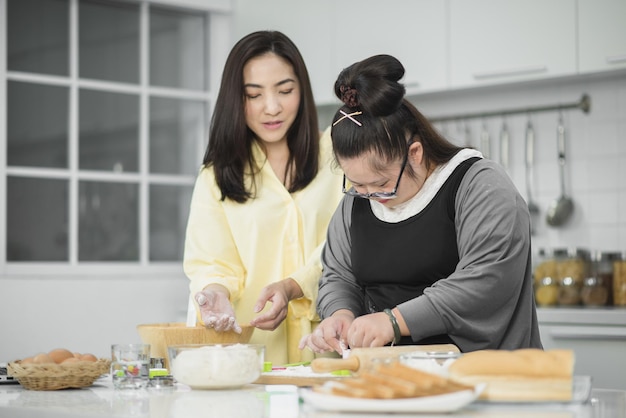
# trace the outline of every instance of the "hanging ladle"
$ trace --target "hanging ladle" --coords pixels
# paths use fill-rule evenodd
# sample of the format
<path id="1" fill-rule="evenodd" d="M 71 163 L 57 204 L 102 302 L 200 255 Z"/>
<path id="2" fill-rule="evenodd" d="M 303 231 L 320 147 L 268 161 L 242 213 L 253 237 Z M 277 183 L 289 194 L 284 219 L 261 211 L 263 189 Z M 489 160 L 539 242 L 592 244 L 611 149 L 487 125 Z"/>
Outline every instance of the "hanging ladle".
<path id="1" fill-rule="evenodd" d="M 500 135 L 500 163 L 508 173 L 509 167 L 509 150 L 510 136 L 506 121 L 503 116 L 502 125 Z"/>
<path id="2" fill-rule="evenodd" d="M 531 233 L 535 233 L 536 231 L 538 219 L 540 212 L 539 206 L 533 200 L 532 188 L 534 184 L 534 157 L 535 131 L 529 116 L 525 134 L 525 151 L 526 173 L 526 183 L 527 203 L 531 219 Z"/>
<path id="3" fill-rule="evenodd" d="M 491 152 L 491 147 L 490 136 L 486 122 L 483 119 L 480 139 L 481 151 L 485 159 L 489 159 Z"/>
<path id="4" fill-rule="evenodd" d="M 573 200 L 567 196 L 565 192 L 565 128 L 563 122 L 562 114 L 560 112 L 557 129 L 557 140 L 558 158 L 560 179 L 561 193 L 560 197 L 553 201 L 548 208 L 546 219 L 547 223 L 552 226 L 561 226 L 570 218 L 574 208 Z"/>

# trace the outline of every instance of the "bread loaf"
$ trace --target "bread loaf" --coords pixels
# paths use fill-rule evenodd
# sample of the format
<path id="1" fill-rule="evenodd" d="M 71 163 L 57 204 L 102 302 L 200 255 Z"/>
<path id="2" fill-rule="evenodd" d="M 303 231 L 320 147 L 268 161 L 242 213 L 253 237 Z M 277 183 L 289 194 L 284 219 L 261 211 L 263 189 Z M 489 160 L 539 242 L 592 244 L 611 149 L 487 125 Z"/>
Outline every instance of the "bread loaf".
<path id="1" fill-rule="evenodd" d="M 460 383 L 475 385 L 481 383 L 486 383 L 486 387 L 481 396 L 482 399 L 502 401 L 509 401 L 570 400 L 572 396 L 572 382 L 574 366 L 574 353 L 570 350 L 557 350 L 521 349 L 519 350 L 481 350 L 464 354 L 449 366 L 450 377 Z"/>
<path id="2" fill-rule="evenodd" d="M 574 364 L 574 356 L 572 350 L 556 350 L 520 349 L 511 351 L 503 350 L 482 350 L 466 353 L 449 366 L 449 370 L 451 374 L 463 376 L 472 375 L 513 376 L 542 377 L 562 377 L 571 378 Z"/>

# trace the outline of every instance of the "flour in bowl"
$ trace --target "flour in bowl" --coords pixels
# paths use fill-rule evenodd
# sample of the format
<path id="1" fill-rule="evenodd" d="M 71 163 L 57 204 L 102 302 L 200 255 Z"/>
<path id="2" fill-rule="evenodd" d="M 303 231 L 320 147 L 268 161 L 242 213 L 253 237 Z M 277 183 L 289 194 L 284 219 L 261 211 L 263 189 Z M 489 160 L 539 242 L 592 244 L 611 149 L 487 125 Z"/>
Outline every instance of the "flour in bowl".
<path id="1" fill-rule="evenodd" d="M 254 382 L 260 375 L 263 365 L 264 355 L 263 357 L 264 348 L 260 346 L 235 344 L 233 345 L 218 345 L 194 347 L 170 347 L 172 360 L 171 369 L 172 374 L 177 381 L 197 389 L 231 388 Z"/>

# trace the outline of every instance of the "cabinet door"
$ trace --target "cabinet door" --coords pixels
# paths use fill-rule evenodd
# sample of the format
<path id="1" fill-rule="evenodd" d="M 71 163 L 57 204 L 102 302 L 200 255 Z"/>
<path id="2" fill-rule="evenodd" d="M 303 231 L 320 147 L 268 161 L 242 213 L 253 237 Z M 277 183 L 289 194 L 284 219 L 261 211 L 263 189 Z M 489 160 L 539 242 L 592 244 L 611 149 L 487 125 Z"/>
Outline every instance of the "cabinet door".
<path id="1" fill-rule="evenodd" d="M 626 68 L 626 0 L 578 0 L 579 32 L 579 69 L 581 73 L 615 69 Z"/>
<path id="2" fill-rule="evenodd" d="M 626 389 L 626 379 L 623 372 L 626 367 L 626 326 L 596 325 L 547 324 L 542 323 L 539 328 L 544 349 L 569 349 L 574 351 L 575 357 L 575 366 L 574 375 L 591 376 L 593 387 L 598 388 L 618 389 L 622 390 Z"/>
<path id="3" fill-rule="evenodd" d="M 316 103 L 325 103 L 332 102 L 334 98 L 333 85 L 338 71 L 330 65 L 332 53 L 331 49 L 336 41 L 332 37 L 333 5 L 330 0 L 301 1 L 284 0 L 261 1 L 257 0 L 239 0 L 235 3 L 234 26 L 235 41 L 251 32 L 258 30 L 277 30 L 282 32 L 294 42 L 300 51 L 306 63 L 313 89 Z"/>
<path id="4" fill-rule="evenodd" d="M 455 88 L 475 85 L 501 83 L 573 74 L 576 72 L 576 0 L 506 0 L 450 0 L 450 56 L 451 86 Z"/>
<path id="5" fill-rule="evenodd" d="M 400 60 L 405 68 L 404 82 L 408 93 L 419 93 L 430 90 L 443 90 L 447 85 L 447 35 L 446 2 L 439 0 L 390 0 L 382 2 L 378 0 L 361 0 L 356 3 L 344 2 L 336 2 L 336 36 L 333 42 L 334 60 L 338 69 L 335 79 L 340 70 L 356 62 L 377 54 L 385 54 L 392 55 Z"/>

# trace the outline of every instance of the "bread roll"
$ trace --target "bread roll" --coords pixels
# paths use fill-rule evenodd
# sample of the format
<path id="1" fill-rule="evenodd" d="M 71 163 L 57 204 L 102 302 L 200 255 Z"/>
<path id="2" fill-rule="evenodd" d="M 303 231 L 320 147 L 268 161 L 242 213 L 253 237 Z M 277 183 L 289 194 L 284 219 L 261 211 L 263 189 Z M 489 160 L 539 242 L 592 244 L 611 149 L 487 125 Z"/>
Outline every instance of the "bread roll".
<path id="1" fill-rule="evenodd" d="M 572 396 L 572 381 L 574 366 L 574 353 L 570 350 L 557 350 L 522 349 L 518 350 L 481 350 L 464 354 L 449 366 L 450 377 L 459 382 L 472 385 L 486 382 L 486 387 L 482 394 L 481 399 L 500 401 L 555 401 L 570 400 Z"/>
<path id="2" fill-rule="evenodd" d="M 541 377 L 555 378 L 559 377 L 572 378 L 574 363 L 574 356 L 572 350 L 558 350 L 521 349 L 512 351 L 502 350 L 482 350 L 466 353 L 450 365 L 449 370 L 452 375 L 463 376 L 474 375 L 513 376 L 523 376 L 536 378 Z"/>

